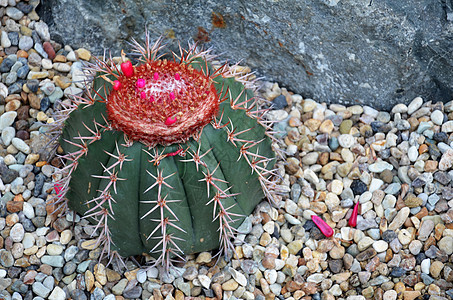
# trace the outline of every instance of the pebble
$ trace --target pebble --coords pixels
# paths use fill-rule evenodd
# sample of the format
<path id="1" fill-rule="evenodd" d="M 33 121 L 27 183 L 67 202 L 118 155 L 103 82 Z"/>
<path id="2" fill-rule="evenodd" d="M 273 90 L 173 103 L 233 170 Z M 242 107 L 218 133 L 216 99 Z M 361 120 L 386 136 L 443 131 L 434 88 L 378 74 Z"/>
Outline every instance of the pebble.
<path id="1" fill-rule="evenodd" d="M 339 145 L 344 148 L 348 148 L 352 147 L 355 143 L 354 137 L 352 135 L 348 134 L 341 134 L 338 138 Z"/>
<path id="2" fill-rule="evenodd" d="M 412 100 L 412 101 L 407 107 L 407 112 L 410 116 L 412 114 L 421 107 L 423 103 L 423 99 L 421 97 L 417 97 Z"/>

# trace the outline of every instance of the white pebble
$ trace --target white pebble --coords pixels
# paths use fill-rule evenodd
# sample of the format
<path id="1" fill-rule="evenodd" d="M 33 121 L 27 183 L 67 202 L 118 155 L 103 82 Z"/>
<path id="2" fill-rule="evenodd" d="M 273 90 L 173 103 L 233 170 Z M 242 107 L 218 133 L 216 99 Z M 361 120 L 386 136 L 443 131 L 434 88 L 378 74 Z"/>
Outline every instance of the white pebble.
<path id="1" fill-rule="evenodd" d="M 446 133 L 448 133 L 453 132 L 453 121 L 447 121 L 449 122 L 445 122 L 442 126 L 442 131 Z"/>
<path id="2" fill-rule="evenodd" d="M 13 138 L 15 137 L 16 131 L 14 127 L 7 127 L 3 129 L 1 133 L 1 137 L 4 145 L 7 146 L 9 146 L 10 145 Z"/>
<path id="3" fill-rule="evenodd" d="M 429 258 L 424 259 L 421 263 L 421 271 L 426 274 L 429 274 L 430 272 L 430 268 L 431 262 Z"/>
<path id="4" fill-rule="evenodd" d="M 3 113 L 0 117 L 0 130 L 2 130 L 7 127 L 11 126 L 14 122 L 14 121 L 17 116 L 17 112 L 13 111 Z"/>
<path id="5" fill-rule="evenodd" d="M 416 146 L 411 146 L 408 150 L 408 157 L 411 162 L 415 162 L 417 160 L 418 156 L 418 150 Z"/>
<path id="6" fill-rule="evenodd" d="M 9 166 L 10 165 L 16 164 L 17 161 L 16 160 L 14 156 L 10 154 L 9 154 L 4 157 L 4 163 Z"/>
<path id="7" fill-rule="evenodd" d="M 18 138 L 13 138 L 12 141 L 12 145 L 17 149 L 22 152 L 26 154 L 30 154 L 30 147 L 22 140 Z"/>
<path id="8" fill-rule="evenodd" d="M 379 111 L 373 108 L 368 106 L 364 106 L 363 109 L 364 114 L 368 115 L 374 118 L 378 117 Z"/>
<path id="9" fill-rule="evenodd" d="M 408 106 L 407 114 L 408 113 L 410 115 L 420 108 L 421 107 L 423 103 L 423 99 L 421 97 L 417 97 L 412 100 L 412 101 Z"/>
<path id="10" fill-rule="evenodd" d="M 30 203 L 26 202 L 24 202 L 23 205 L 23 212 L 26 217 L 31 220 L 32 219 L 36 216 L 35 215 L 33 207 Z"/>
<path id="11" fill-rule="evenodd" d="M 380 189 L 384 183 L 382 180 L 376 178 L 372 178 L 369 188 L 369 192 L 371 193 L 375 191 Z"/>
<path id="12" fill-rule="evenodd" d="M 342 134 L 338 137 L 338 141 L 341 147 L 345 148 L 349 148 L 353 146 L 355 144 L 355 140 L 353 136 L 349 134 Z"/>
<path id="13" fill-rule="evenodd" d="M 383 240 L 377 240 L 379 241 L 375 241 L 372 246 L 376 251 L 377 252 L 383 252 L 387 250 L 388 248 L 388 243 Z"/>
<path id="14" fill-rule="evenodd" d="M 442 125 L 443 123 L 444 115 L 440 110 L 436 110 L 432 112 L 430 117 L 431 117 L 432 122 L 437 125 Z"/>

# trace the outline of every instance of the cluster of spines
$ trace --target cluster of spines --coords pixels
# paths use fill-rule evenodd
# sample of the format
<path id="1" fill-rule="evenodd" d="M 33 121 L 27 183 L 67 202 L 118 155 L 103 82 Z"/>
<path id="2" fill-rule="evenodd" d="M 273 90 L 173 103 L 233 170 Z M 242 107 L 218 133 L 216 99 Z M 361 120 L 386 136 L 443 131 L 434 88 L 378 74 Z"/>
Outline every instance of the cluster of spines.
<path id="1" fill-rule="evenodd" d="M 211 149 L 201 154 L 200 132 L 192 136 L 199 144 L 198 149 L 180 149 L 174 153 L 161 153 L 152 145 L 148 145 L 148 154 L 152 159 L 148 161 L 158 166 L 160 161 L 166 157 L 176 155 L 184 157 L 190 154 L 190 158 L 181 161 L 195 163 L 197 168 L 202 167 L 208 193 L 211 186 L 217 191 L 206 205 L 213 204 L 213 221 L 219 220 L 219 232 L 220 246 L 226 253 L 230 250 L 234 251 L 234 247 L 230 240 L 236 235 L 236 230 L 232 225 L 240 215 L 230 212 L 231 206 L 226 208 L 222 200 L 237 195 L 228 193 L 229 188 L 223 191 L 215 182 L 227 182 L 214 176 L 218 166 L 211 171 L 202 159 Z M 180 200 L 168 200 L 166 195 L 161 194 L 162 185 L 172 188 L 165 180 L 175 174 L 164 176 L 162 168 L 157 175 L 147 173 L 156 180 L 145 192 L 154 188 L 158 188 L 158 199 L 147 202 L 155 205 L 142 218 L 156 210 L 160 211 L 160 219 L 150 220 L 158 224 L 148 237 L 161 240 L 151 251 L 161 253 L 155 263 L 169 267 L 173 256 L 183 259 L 183 254 L 177 243 L 179 237 L 167 233 L 167 227 L 171 226 L 183 232 L 185 231 L 174 223 L 179 219 L 167 204 Z M 98 222 L 93 228 L 101 230 L 95 244 L 103 246 L 103 252 L 112 257 L 117 253 L 112 252 L 110 248 L 112 241 L 108 223 L 109 218 L 114 219 L 114 212 L 110 204 L 116 201 L 110 191 L 111 186 L 116 194 L 116 182 L 126 178 L 117 178 L 116 168 L 121 169 L 124 164 L 131 160 L 121 154 L 116 143 L 116 153 L 106 153 L 117 160 L 113 165 L 103 167 L 105 175 L 93 175 L 93 177 L 107 179 L 110 183 L 101 191 L 99 196 L 86 202 L 94 206 L 85 213 L 85 218 L 93 218 Z M 258 141 L 248 140 L 240 136 L 250 129 L 237 132 L 231 120 L 223 122 L 223 111 L 218 118 L 214 117 L 210 124 L 216 129 L 223 129 L 227 131 L 227 140 L 240 150 L 238 160 L 243 157 L 249 165 L 252 173 L 256 173 L 267 199 L 274 201 L 274 196 L 278 188 L 275 180 L 278 176 L 274 170 L 268 170 L 267 165 L 271 159 L 250 151 L 254 147 L 258 147 L 262 140 Z M 74 137 L 79 143 L 72 141 L 64 140 L 79 149 L 74 152 L 65 154 L 60 158 L 67 164 L 59 172 L 64 176 L 55 183 L 56 194 L 54 203 L 64 210 L 68 209 L 65 196 L 69 188 L 69 184 L 72 174 L 78 165 L 78 159 L 87 154 L 89 144 L 101 139 L 101 133 L 114 130 L 106 117 L 102 116 L 105 122 L 101 124 L 93 120 L 93 128 L 83 124 L 91 135 Z M 266 135 L 274 141 L 271 121 L 266 121 L 263 115 L 268 111 L 260 106 L 259 99 L 255 97 L 247 98 L 246 92 L 233 99 L 227 89 L 222 100 L 229 99 L 231 108 L 235 110 L 244 110 L 247 116 L 254 119 L 266 129 Z M 60 133 L 66 120 L 73 111 L 91 106 L 98 101 L 106 102 L 107 91 L 104 84 L 103 91 L 99 90 L 88 91 L 84 97 L 74 97 L 71 104 L 63 108 L 56 117 L 53 133 Z M 163 48 L 159 40 L 152 47 L 147 37 L 146 48 L 134 41 L 135 50 L 142 55 L 141 60 L 148 63 L 159 59 L 158 51 Z M 95 63 L 86 69 L 89 71 L 102 74 L 101 76 L 118 74 L 120 70 L 111 58 L 107 62 L 97 58 Z M 194 44 L 187 50 L 180 50 L 180 61 L 192 61 L 197 58 L 202 58 L 207 63 L 214 58 L 208 51 L 199 52 Z M 235 72 L 235 66 L 229 68 L 226 64 L 221 67 L 219 74 L 226 77 L 233 76 L 246 87 L 255 93 L 257 88 L 255 82 L 251 81 L 245 76 L 239 76 Z M 124 135 L 124 146 L 131 146 L 134 142 Z M 168 211 L 173 218 L 166 217 L 164 211 Z M 155 236 L 159 230 L 161 236 Z"/>

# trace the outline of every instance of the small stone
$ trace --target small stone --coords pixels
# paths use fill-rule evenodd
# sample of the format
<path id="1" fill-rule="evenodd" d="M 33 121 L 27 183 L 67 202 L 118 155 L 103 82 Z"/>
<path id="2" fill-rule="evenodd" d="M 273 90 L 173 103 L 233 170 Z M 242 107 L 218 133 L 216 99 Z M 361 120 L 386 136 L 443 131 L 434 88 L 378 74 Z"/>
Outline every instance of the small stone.
<path id="1" fill-rule="evenodd" d="M 24 237 L 25 232 L 24 229 L 23 225 L 21 223 L 17 223 L 11 228 L 10 235 L 10 236 L 13 242 L 17 242 L 15 243 L 21 242 Z"/>
<path id="2" fill-rule="evenodd" d="M 66 299 L 66 293 L 58 286 L 56 286 L 53 290 L 51 294 L 50 294 L 48 299 L 51 300 L 62 300 Z"/>
<path id="3" fill-rule="evenodd" d="M 445 122 L 442 126 L 442 132 L 447 133 L 453 132 L 453 121 L 449 121 Z"/>
<path id="4" fill-rule="evenodd" d="M 355 196 L 356 195 L 360 195 L 367 191 L 367 185 L 360 180 L 354 180 L 350 186 Z"/>
<path id="5" fill-rule="evenodd" d="M 393 166 L 390 164 L 384 161 L 379 161 L 368 166 L 368 168 L 370 172 L 379 173 L 383 172 L 385 170 L 393 170 Z"/>
<path id="6" fill-rule="evenodd" d="M 334 125 L 332 121 L 328 119 L 321 123 L 321 124 L 318 130 L 322 133 L 326 133 L 328 134 L 332 133 L 333 129 L 334 129 Z"/>
<path id="7" fill-rule="evenodd" d="M 423 99 L 420 97 L 415 97 L 408 106 L 407 108 L 407 112 L 410 116 L 412 114 L 421 107 L 423 103 Z"/>
<path id="8" fill-rule="evenodd" d="M 91 54 L 89 50 L 82 48 L 80 48 L 75 51 L 74 51 L 80 60 L 81 59 L 87 61 L 89 61 L 91 57 Z"/>
<path id="9" fill-rule="evenodd" d="M 409 251 L 414 255 L 418 255 L 420 252 L 423 246 L 422 242 L 421 242 L 418 240 L 413 240 L 409 245 Z"/>
<path id="10" fill-rule="evenodd" d="M 201 252 L 198 256 L 196 260 L 196 262 L 200 264 L 209 263 L 211 261 L 212 257 L 211 253 L 209 252 Z"/>
<path id="11" fill-rule="evenodd" d="M 382 240 L 378 240 L 380 241 L 375 241 L 372 246 L 378 253 L 386 251 L 388 248 L 388 243 Z"/>
<path id="12" fill-rule="evenodd" d="M 384 292 L 383 296 L 383 300 L 396 300 L 397 298 L 397 292 L 394 290 L 386 290 L 388 291 Z"/>
<path id="13" fill-rule="evenodd" d="M 397 214 L 393 220 L 388 227 L 389 230 L 393 230 L 394 231 L 400 228 L 404 223 L 408 217 L 410 213 L 410 208 L 406 207 L 403 207 Z"/>
<path id="14" fill-rule="evenodd" d="M 11 18 L 17 21 L 19 21 L 24 15 L 24 13 L 18 9 L 10 6 L 6 8 L 6 14 Z"/>
<path id="15" fill-rule="evenodd" d="M 234 279 L 230 279 L 222 284 L 222 289 L 225 291 L 233 291 L 237 289 L 239 285 Z"/>
<path id="16" fill-rule="evenodd" d="M 453 254 L 453 237 L 451 236 L 444 236 L 437 244 L 437 245 L 441 251 L 442 250 L 447 254 L 445 255 L 449 255 Z"/>
<path id="17" fill-rule="evenodd" d="M 26 154 L 30 154 L 30 147 L 22 140 L 18 138 L 13 138 L 12 141 L 11 140 L 13 146 L 18 150 Z"/>
<path id="18" fill-rule="evenodd" d="M 14 260 L 13 256 L 12 256 L 11 252 L 4 249 L 0 249 L 0 263 L 3 267 L 8 268 L 13 266 Z"/>
<path id="19" fill-rule="evenodd" d="M 43 298 L 48 298 L 46 297 L 50 294 L 51 290 L 45 286 L 40 282 L 34 282 L 32 286 L 32 289 L 35 294 Z"/>
<path id="20" fill-rule="evenodd" d="M 33 46 L 33 39 L 31 37 L 27 36 L 22 36 L 19 40 L 19 48 L 22 50 L 26 51 L 30 50 Z"/>
<path id="21" fill-rule="evenodd" d="M 443 123 L 444 118 L 444 114 L 439 110 L 434 110 L 431 114 L 431 116 L 430 117 L 434 124 L 438 125 L 442 125 Z"/>
<path id="22" fill-rule="evenodd" d="M 434 278 L 438 278 L 439 277 L 442 270 L 444 266 L 445 265 L 441 262 L 436 260 L 437 261 L 432 262 L 430 268 L 430 273 Z"/>
<path id="23" fill-rule="evenodd" d="M 353 146 L 355 144 L 355 140 L 353 136 L 349 134 L 342 134 L 338 137 L 338 141 L 341 147 L 345 148 L 349 148 Z"/>
<path id="24" fill-rule="evenodd" d="M 45 264 L 47 264 L 53 267 L 62 268 L 64 265 L 64 259 L 62 256 L 58 256 L 44 255 L 45 256 L 41 257 L 41 262 Z"/>
<path id="25" fill-rule="evenodd" d="M 13 111 L 3 113 L 0 117 L 0 131 L 7 127 L 11 126 L 14 122 L 15 119 L 17 115 L 17 112 Z"/>
<path id="26" fill-rule="evenodd" d="M 448 170 L 452 167 L 453 163 L 453 149 L 449 148 L 442 156 L 438 166 L 439 168 L 439 170 L 444 171 Z"/>
<path id="27" fill-rule="evenodd" d="M 433 221 L 431 220 L 425 220 L 421 222 L 419 229 L 417 233 L 418 235 L 418 239 L 421 241 L 426 241 L 433 230 L 435 225 Z"/>

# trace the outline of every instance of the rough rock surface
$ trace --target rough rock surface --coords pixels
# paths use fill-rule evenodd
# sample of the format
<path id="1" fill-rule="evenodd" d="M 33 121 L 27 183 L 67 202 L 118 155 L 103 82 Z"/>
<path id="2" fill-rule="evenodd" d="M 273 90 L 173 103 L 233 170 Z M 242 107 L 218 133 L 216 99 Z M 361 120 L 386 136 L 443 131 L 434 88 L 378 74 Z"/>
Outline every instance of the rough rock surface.
<path id="1" fill-rule="evenodd" d="M 212 46 L 226 58 L 235 61 L 243 59 L 245 64 L 255 69 L 269 80 L 278 81 L 283 85 L 300 94 L 332 103 L 355 104 L 367 104 L 379 109 L 389 109 L 397 103 L 408 103 L 417 95 L 428 101 L 450 101 L 453 89 L 453 58 L 450 54 L 453 47 L 453 4 L 451 0 L 437 1 L 428 0 L 412 1 L 334 0 L 238 1 L 215 1 L 187 0 L 183 1 L 123 0 L 63 0 L 46 0 L 37 11 L 50 26 L 50 31 L 53 39 L 76 47 L 85 47 L 99 54 L 105 48 L 118 52 L 122 47 L 129 48 L 126 42 L 133 37 L 140 39 L 144 37 L 144 29 L 148 28 L 154 38 L 163 34 L 183 41 L 193 38 Z M 75 33 L 73 28 L 85 28 Z"/>

